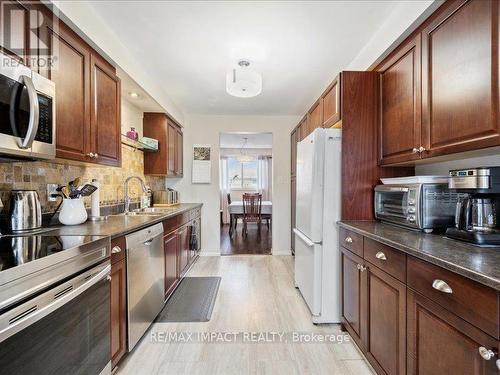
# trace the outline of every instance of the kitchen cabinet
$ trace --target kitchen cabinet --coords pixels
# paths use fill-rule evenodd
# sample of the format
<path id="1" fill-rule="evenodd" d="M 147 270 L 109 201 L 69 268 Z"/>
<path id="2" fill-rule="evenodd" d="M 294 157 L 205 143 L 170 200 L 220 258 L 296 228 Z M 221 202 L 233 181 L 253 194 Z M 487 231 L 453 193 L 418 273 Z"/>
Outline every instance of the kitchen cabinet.
<path id="1" fill-rule="evenodd" d="M 296 170 L 297 164 L 296 166 L 297 159 L 296 161 L 297 156 L 297 152 L 298 134 L 299 131 L 297 127 L 292 131 L 291 136 L 291 177 L 294 177 L 296 174 Z"/>
<path id="2" fill-rule="evenodd" d="M 339 121 L 341 120 L 341 102 L 340 87 L 341 81 L 340 77 L 341 73 L 340 73 L 327 88 L 321 97 L 322 105 L 322 126 L 325 128 L 331 127 Z"/>
<path id="3" fill-rule="evenodd" d="M 292 254 L 295 254 L 295 235 L 293 231 L 293 230 L 296 226 L 296 177 L 294 176 L 291 180 L 291 246 Z"/>
<path id="4" fill-rule="evenodd" d="M 391 375 L 404 375 L 406 371 L 406 285 L 371 264 L 366 263 L 364 270 L 367 279 L 366 284 L 361 286 L 367 288 L 366 296 L 367 300 L 367 339 L 365 343 L 368 356 L 372 358 L 372 365 L 378 369 L 380 373 Z"/>
<path id="5" fill-rule="evenodd" d="M 120 81 L 116 74 L 116 69 L 103 58 L 65 24 L 61 20 L 57 20 L 58 28 L 53 28 L 50 22 L 45 23 L 38 29 L 41 43 L 47 46 L 53 63 L 50 67 L 43 66 L 38 69 L 40 74 L 52 80 L 56 86 L 56 156 L 65 159 L 114 166 L 121 166 L 120 116 L 121 112 Z M 38 7 L 46 20 L 54 17 L 50 10 Z"/>
<path id="6" fill-rule="evenodd" d="M 379 75 L 379 157 L 381 165 L 406 163 L 413 164 L 416 160 L 430 158 L 460 152 L 473 151 L 500 145 L 499 103 L 498 98 L 500 76 L 499 72 L 498 37 L 500 2 L 493 0 L 451 0 L 446 2 L 436 11 L 391 54 L 375 67 Z"/>
<path id="7" fill-rule="evenodd" d="M 316 128 L 321 128 L 323 124 L 322 118 L 322 114 L 323 106 L 321 98 L 320 97 L 313 105 L 309 111 L 307 117 L 308 115 L 308 134 L 312 133 Z"/>
<path id="8" fill-rule="evenodd" d="M 144 167 L 146 175 L 151 175 L 173 177 L 183 177 L 183 135 L 182 128 L 165 114 L 161 113 L 145 113 L 143 120 L 143 128 L 144 136 L 150 137 L 159 140 L 159 146 L 158 152 L 150 153 L 146 153 L 144 157 Z"/>
<path id="9" fill-rule="evenodd" d="M 98 55 L 91 54 L 91 141 L 95 162 L 106 165 L 117 166 L 121 166 L 121 122 L 120 118 L 121 108 L 121 97 L 120 80 L 115 73 L 115 68 Z"/>
<path id="10" fill-rule="evenodd" d="M 499 100 L 499 75 L 498 35 L 500 2 L 495 0 L 459 0 L 450 2 L 449 6 L 435 17 L 422 31 L 422 122 L 424 157 L 428 157 L 500 145 Z"/>
<path id="11" fill-rule="evenodd" d="M 366 273 L 362 273 L 361 269 L 363 262 L 362 258 L 341 247 L 341 272 L 342 294 L 343 298 L 342 305 L 342 315 L 344 319 L 344 323 L 349 329 L 348 331 L 359 346 L 364 347 L 365 337 L 366 322 L 364 314 L 363 295 L 367 290 L 363 288 Z"/>
<path id="12" fill-rule="evenodd" d="M 177 255 L 179 243 L 179 237 L 177 231 L 173 231 L 164 237 L 164 241 L 165 283 L 165 297 L 166 299 L 176 285 L 179 279 L 177 269 Z"/>
<path id="13" fill-rule="evenodd" d="M 185 225 L 178 230 L 179 248 L 178 269 L 178 273 L 179 277 L 182 277 L 186 271 L 188 267 L 190 259 L 189 235 L 189 226 Z"/>
<path id="14" fill-rule="evenodd" d="M 111 259 L 111 281 L 110 290 L 111 308 L 110 312 L 111 336 L 111 353 L 112 367 L 116 366 L 122 356 L 126 353 L 127 347 L 127 301 L 126 264 L 125 253 L 126 249 L 124 236 L 111 241 L 112 252 Z"/>
<path id="15" fill-rule="evenodd" d="M 421 144 L 421 109 L 420 86 L 420 35 L 417 36 L 402 46 L 381 66 L 377 70 L 379 74 L 379 155 L 381 164 L 388 164 L 411 160 L 420 159 L 420 154 L 417 150 Z"/>
<path id="16" fill-rule="evenodd" d="M 482 374 L 499 374 L 495 364 L 496 355 L 488 361 L 480 357 L 479 348 L 483 348 L 497 352 L 498 342 L 486 334 L 439 305 L 431 301 L 413 290 L 408 289 L 408 374 L 436 375 L 451 374 L 477 375 Z"/>
<path id="17" fill-rule="evenodd" d="M 1 43 L 0 50 L 6 55 L 12 58 L 22 64 L 28 66 L 32 65 L 31 57 L 36 57 L 31 55 L 31 50 L 36 49 L 37 45 L 36 35 L 33 35 L 30 31 L 30 24 L 36 24 L 36 13 L 30 13 L 30 2 L 25 2 L 6 0 L 0 0 L 1 17 L 0 38 Z"/>
<path id="18" fill-rule="evenodd" d="M 342 323 L 378 374 L 494 374 L 498 374 L 495 362 L 498 358 L 499 336 L 499 293 L 493 289 L 420 259 L 415 258 L 399 250 L 345 228 L 340 228 L 339 240 L 341 255 Z M 442 291 L 434 284 L 437 279 L 452 288 L 452 293 Z M 491 354 L 491 359 L 482 358 L 481 351 L 486 358 Z M 346 243 L 351 249 L 344 248 Z"/>

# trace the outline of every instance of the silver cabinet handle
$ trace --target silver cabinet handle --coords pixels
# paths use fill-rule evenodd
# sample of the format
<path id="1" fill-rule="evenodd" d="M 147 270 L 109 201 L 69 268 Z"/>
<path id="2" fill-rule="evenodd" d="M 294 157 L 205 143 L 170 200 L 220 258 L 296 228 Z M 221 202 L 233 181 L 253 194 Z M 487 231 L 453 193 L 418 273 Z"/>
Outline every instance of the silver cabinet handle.
<path id="1" fill-rule="evenodd" d="M 109 283 L 112 279 L 112 278 L 109 274 L 106 279 Z"/>
<path id="2" fill-rule="evenodd" d="M 412 152 L 415 154 L 419 152 L 419 149 L 415 148 L 414 149 L 413 147 Z"/>
<path id="3" fill-rule="evenodd" d="M 482 346 L 478 348 L 478 350 L 480 355 L 483 359 L 488 360 L 492 359 L 495 355 L 495 354 L 493 351 Z"/>
<path id="4" fill-rule="evenodd" d="M 499 370 L 500 370 L 500 359 L 497 359 L 496 361 L 496 365 Z"/>
<path id="5" fill-rule="evenodd" d="M 94 155 L 94 158 L 98 158 L 99 156 L 96 152 Z"/>
<path id="6" fill-rule="evenodd" d="M 366 269 L 366 267 L 362 265 L 358 264 L 357 265 L 357 269 L 361 271 L 362 272 L 364 272 Z"/>
<path id="7" fill-rule="evenodd" d="M 437 279 L 433 281 L 432 286 L 435 289 L 444 293 L 451 294 L 453 293 L 453 290 L 445 281 Z"/>
<path id="8" fill-rule="evenodd" d="M 118 246 L 114 246 L 111 251 L 112 254 L 120 253 L 121 252 L 121 248 Z"/>
<path id="9" fill-rule="evenodd" d="M 352 243 L 353 241 L 351 237 L 349 236 L 345 238 L 345 242 L 348 243 Z"/>
<path id="10" fill-rule="evenodd" d="M 89 156 L 87 157 L 94 158 L 94 154 L 95 153 L 91 152 L 85 155 Z"/>
<path id="11" fill-rule="evenodd" d="M 427 150 L 422 146 L 420 146 L 418 150 L 419 153 L 421 153 Z"/>
<path id="12" fill-rule="evenodd" d="M 376 253 L 375 257 L 380 260 L 386 261 L 387 259 L 386 255 L 381 251 L 380 251 Z"/>

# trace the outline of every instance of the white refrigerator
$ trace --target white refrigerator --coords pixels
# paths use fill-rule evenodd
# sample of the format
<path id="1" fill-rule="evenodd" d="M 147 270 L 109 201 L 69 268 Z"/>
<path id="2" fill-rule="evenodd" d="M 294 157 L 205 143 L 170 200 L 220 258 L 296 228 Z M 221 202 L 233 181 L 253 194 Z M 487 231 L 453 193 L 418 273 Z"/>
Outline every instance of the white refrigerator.
<path id="1" fill-rule="evenodd" d="M 316 129 L 297 145 L 296 198 L 296 226 L 293 230 L 295 235 L 295 284 L 301 293 L 311 312 L 313 323 L 339 323 L 341 316 L 341 297 L 340 252 L 338 246 L 338 231 L 336 223 L 340 219 L 341 207 L 341 129 Z"/>

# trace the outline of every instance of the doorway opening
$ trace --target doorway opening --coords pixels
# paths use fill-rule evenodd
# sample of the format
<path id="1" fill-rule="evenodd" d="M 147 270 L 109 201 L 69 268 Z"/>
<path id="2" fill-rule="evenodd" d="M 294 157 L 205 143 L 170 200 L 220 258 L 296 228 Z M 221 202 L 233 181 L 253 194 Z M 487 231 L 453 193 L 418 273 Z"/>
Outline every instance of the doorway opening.
<path id="1" fill-rule="evenodd" d="M 272 133 L 220 133 L 220 150 L 219 171 L 220 199 L 221 255 L 264 254 L 272 254 L 272 192 L 273 188 L 272 145 Z"/>

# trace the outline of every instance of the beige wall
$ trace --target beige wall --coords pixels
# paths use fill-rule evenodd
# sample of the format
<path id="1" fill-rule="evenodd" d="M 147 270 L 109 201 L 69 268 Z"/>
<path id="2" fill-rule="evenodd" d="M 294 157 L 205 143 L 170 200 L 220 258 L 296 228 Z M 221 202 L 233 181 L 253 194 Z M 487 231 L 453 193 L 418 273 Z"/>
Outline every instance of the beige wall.
<path id="1" fill-rule="evenodd" d="M 273 233 L 273 254 L 290 254 L 290 132 L 300 119 L 298 116 L 227 116 L 194 115 L 187 116 L 184 131 L 184 179 L 169 179 L 168 184 L 171 187 L 180 191 L 182 202 L 200 202 L 204 204 L 202 212 L 202 252 L 206 254 L 220 254 L 220 221 L 219 178 L 219 137 L 221 132 L 271 132 L 273 136 L 273 147 L 272 151 L 273 161 Z M 208 144 L 212 146 L 211 168 L 212 166 L 211 180 L 209 184 L 191 184 L 192 162 L 192 144 Z"/>
<path id="2" fill-rule="evenodd" d="M 165 189 L 165 179 L 161 177 L 144 177 L 143 152 L 122 144 L 122 168 L 98 166 L 90 164 L 84 164 L 61 160 L 48 162 L 42 161 L 4 162 L 0 163 L 0 190 L 25 189 L 37 190 L 40 196 L 42 207 L 45 212 L 52 211 L 57 203 L 47 201 L 47 183 L 64 184 L 78 177 L 82 177 L 84 182 L 89 182 L 96 177 L 101 184 L 100 200 L 102 205 L 114 204 L 123 201 L 123 183 L 128 176 L 135 175 L 143 177 L 153 190 Z M 123 100 L 122 105 L 122 124 L 129 126 L 135 126 L 142 130 L 142 112 L 137 108 Z M 137 199 L 140 195 L 140 185 L 134 180 L 130 186 L 131 196 Z M 88 204 L 91 198 L 86 198 Z"/>

